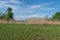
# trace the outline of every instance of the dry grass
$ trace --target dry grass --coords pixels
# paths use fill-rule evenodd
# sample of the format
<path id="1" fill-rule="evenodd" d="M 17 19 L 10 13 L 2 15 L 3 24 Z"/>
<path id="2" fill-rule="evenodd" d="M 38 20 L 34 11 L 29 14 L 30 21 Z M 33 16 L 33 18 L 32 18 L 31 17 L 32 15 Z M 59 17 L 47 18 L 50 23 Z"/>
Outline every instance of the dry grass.
<path id="1" fill-rule="evenodd" d="M 13 20 L 9 20 L 9 22 L 5 20 L 0 20 L 0 23 L 7 24 L 7 23 L 12 24 L 59 24 L 60 26 L 60 21 L 56 21 L 48 20 L 28 20 L 25 22 L 18 21 L 18 22 Z"/>
<path id="2" fill-rule="evenodd" d="M 56 21 L 48 20 L 30 20 L 26 22 L 29 24 L 60 24 L 60 21 Z"/>

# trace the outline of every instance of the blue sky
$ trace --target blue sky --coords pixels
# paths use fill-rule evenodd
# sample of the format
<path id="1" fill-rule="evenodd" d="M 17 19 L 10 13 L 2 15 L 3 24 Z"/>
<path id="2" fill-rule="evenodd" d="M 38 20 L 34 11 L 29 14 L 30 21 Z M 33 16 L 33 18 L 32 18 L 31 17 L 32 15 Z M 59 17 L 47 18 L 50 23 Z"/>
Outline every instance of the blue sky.
<path id="1" fill-rule="evenodd" d="M 56 12 L 59 12 L 60 10 L 60 0 L 0 0 L 0 11 L 4 12 L 5 11 L 7 7 L 11 7 L 13 9 L 14 17 L 16 20 L 20 20 L 28 18 L 35 18 L 33 17 L 38 18 L 44 18 L 47 14 L 49 18 L 50 17 Z"/>

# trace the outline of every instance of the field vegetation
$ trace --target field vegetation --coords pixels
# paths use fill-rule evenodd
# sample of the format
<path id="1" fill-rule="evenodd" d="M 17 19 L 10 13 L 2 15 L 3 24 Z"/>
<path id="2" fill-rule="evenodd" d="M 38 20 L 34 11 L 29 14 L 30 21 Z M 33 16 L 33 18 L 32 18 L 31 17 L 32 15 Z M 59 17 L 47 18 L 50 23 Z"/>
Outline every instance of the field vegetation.
<path id="1" fill-rule="evenodd" d="M 37 24 L 35 25 L 36 24 L 31 25 L 23 24 L 0 24 L 0 40 L 60 40 L 60 25 L 45 25 L 47 24 L 43 25 L 39 25 Z"/>

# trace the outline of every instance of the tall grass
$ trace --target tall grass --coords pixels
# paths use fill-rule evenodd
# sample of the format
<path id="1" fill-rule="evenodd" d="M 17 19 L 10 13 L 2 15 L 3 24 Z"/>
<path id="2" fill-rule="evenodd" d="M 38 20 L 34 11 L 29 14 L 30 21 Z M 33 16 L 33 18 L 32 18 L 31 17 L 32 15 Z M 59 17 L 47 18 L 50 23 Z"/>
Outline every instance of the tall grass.
<path id="1" fill-rule="evenodd" d="M 0 24 L 0 40 L 60 40 L 60 25 L 33 25 L 21 24 Z"/>

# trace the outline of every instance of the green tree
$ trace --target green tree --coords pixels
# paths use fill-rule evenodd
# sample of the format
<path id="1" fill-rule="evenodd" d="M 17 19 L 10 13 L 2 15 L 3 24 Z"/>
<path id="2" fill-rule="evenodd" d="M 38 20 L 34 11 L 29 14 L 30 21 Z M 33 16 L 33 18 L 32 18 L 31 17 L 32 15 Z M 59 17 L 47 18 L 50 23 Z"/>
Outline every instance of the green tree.
<path id="1" fill-rule="evenodd" d="M 11 18 L 13 21 L 13 15 L 12 8 L 8 7 L 6 13 L 3 13 L 0 15 L 0 19 L 6 19 L 8 22 Z"/>
<path id="2" fill-rule="evenodd" d="M 13 15 L 12 8 L 8 7 L 7 12 L 7 16 L 10 18 L 8 19 L 13 19 Z"/>
<path id="3" fill-rule="evenodd" d="M 56 12 L 52 17 L 51 19 L 56 20 L 60 20 L 60 12 Z"/>

